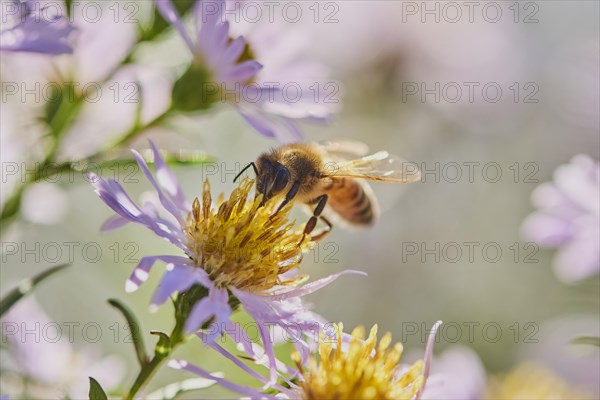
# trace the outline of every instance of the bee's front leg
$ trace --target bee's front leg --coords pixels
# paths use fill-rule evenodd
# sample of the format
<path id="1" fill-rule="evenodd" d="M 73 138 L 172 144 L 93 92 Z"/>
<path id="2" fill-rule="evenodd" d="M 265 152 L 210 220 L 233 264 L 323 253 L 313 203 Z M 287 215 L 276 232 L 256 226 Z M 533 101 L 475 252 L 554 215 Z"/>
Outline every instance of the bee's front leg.
<path id="1" fill-rule="evenodd" d="M 271 218 L 278 214 L 290 201 L 292 201 L 297 194 L 300 187 L 300 182 L 294 182 L 290 190 L 286 195 L 284 199 L 273 214 L 272 213 Z"/>

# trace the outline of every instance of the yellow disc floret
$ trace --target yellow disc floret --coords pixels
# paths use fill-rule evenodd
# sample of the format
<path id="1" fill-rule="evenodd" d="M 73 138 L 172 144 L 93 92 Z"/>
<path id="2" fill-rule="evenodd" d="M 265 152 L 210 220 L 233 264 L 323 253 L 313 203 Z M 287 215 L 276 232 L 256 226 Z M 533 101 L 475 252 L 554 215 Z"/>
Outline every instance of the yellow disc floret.
<path id="1" fill-rule="evenodd" d="M 390 348 L 392 341 L 391 334 L 387 333 L 377 343 L 377 325 L 373 326 L 366 341 L 364 327 L 358 327 L 353 330 L 351 339 L 347 349 L 343 348 L 342 333 L 343 326 L 339 323 L 336 327 L 336 336 L 335 340 L 322 335 L 319 345 L 319 360 L 312 356 L 309 362 L 308 369 L 303 371 L 303 380 L 301 384 L 302 398 L 309 399 L 411 399 L 415 397 L 423 385 L 423 362 L 419 361 L 405 370 L 401 370 L 399 363 L 403 349 L 402 343 L 397 343 Z"/>
<path id="2" fill-rule="evenodd" d="M 506 375 L 499 375 L 490 379 L 486 392 L 485 399 L 537 399 L 541 400 L 552 399 L 558 400 L 563 399 L 593 399 L 592 395 L 573 387 L 552 372 L 541 366 L 531 363 L 524 363 Z"/>
<path id="3" fill-rule="evenodd" d="M 313 246 L 309 239 L 302 242 L 302 229 L 294 229 L 294 222 L 287 221 L 291 204 L 273 216 L 280 199 L 272 198 L 261 207 L 261 195 L 253 199 L 248 199 L 254 182 L 246 179 L 231 193 L 230 199 L 225 199 L 221 194 L 216 208 L 212 208 L 212 199 L 208 180 L 204 183 L 202 201 L 195 198 L 185 231 L 188 241 L 188 247 L 197 266 L 205 270 L 217 287 L 232 287 L 254 293 L 263 293 L 279 285 L 295 285 L 305 280 L 307 276 L 297 276 L 292 279 L 283 279 L 280 275 L 298 267 L 303 251 Z"/>

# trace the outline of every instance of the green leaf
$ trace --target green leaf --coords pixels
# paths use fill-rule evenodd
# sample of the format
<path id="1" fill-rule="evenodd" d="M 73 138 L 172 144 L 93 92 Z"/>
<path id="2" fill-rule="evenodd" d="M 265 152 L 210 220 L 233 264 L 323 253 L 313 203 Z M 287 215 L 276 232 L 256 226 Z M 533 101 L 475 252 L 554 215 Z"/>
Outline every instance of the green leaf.
<path id="1" fill-rule="evenodd" d="M 132 340 L 133 342 L 137 357 L 140 366 L 144 366 L 148 360 L 144 343 L 143 338 L 141 334 L 139 329 L 140 325 L 132 311 L 127 307 L 119 301 L 115 299 L 108 299 L 109 304 L 117 309 L 122 313 L 126 320 L 131 333 Z"/>
<path id="2" fill-rule="evenodd" d="M 175 316 L 177 320 L 183 319 L 184 320 L 186 319 L 195 304 L 202 299 L 208 296 L 208 289 L 201 285 L 195 283 L 191 288 L 184 292 L 178 294 L 175 301 L 175 308 L 176 314 Z"/>
<path id="3" fill-rule="evenodd" d="M 146 397 L 150 399 L 157 399 L 170 400 L 174 399 L 178 396 L 189 392 L 208 388 L 216 384 L 216 381 L 202 378 L 193 378 L 170 384 L 147 395 Z M 221 378 L 225 375 L 221 373 L 214 373 L 215 376 Z"/>
<path id="4" fill-rule="evenodd" d="M 89 376 L 90 385 L 89 396 L 89 400 L 108 400 L 108 398 L 105 392 L 100 385 L 94 378 L 90 377 Z"/>
<path id="5" fill-rule="evenodd" d="M 5 297 L 0 300 L 0 316 L 4 315 L 9 309 L 23 297 L 31 292 L 35 287 L 35 286 L 48 277 L 68 267 L 71 264 L 63 264 L 48 269 L 32 278 L 28 278 L 20 282 L 17 287 L 10 291 Z"/>
<path id="6" fill-rule="evenodd" d="M 206 110 L 213 104 L 221 100 L 222 95 L 219 84 L 211 80 L 209 72 L 201 66 L 192 63 L 183 75 L 174 83 L 172 91 L 172 107 L 174 110 L 187 111 Z"/>
<path id="7" fill-rule="evenodd" d="M 572 344 L 590 345 L 593 346 L 600 347 L 600 337 L 584 336 L 580 337 L 579 337 L 572 340 Z"/>
<path id="8" fill-rule="evenodd" d="M 25 185 L 20 185 L 11 196 L 5 203 L 0 214 L 0 219 L 3 223 L 16 216 L 20 209 L 23 193 L 24 193 Z"/>
<path id="9" fill-rule="evenodd" d="M 171 349 L 171 340 L 168 335 L 162 332 L 158 331 L 151 331 L 150 333 L 154 335 L 159 336 L 159 339 L 155 347 L 155 355 L 158 357 L 166 356 L 170 353 Z"/>

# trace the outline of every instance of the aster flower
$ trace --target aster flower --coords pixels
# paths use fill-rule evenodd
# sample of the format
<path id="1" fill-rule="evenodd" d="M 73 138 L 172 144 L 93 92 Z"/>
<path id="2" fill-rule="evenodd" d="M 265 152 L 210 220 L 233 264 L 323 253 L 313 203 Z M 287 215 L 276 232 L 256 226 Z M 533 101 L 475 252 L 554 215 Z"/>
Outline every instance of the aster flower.
<path id="1" fill-rule="evenodd" d="M 126 292 L 136 291 L 148 277 L 150 270 L 158 260 L 168 265 L 151 301 L 153 308 L 161 305 L 176 292 L 184 292 L 196 285 L 206 288 L 207 294 L 194 305 L 187 318 L 185 328 L 186 332 L 194 332 L 212 322 L 211 329 L 202 336 L 206 343 L 212 343 L 219 334 L 230 331 L 235 324 L 229 318 L 239 304 L 255 321 L 271 368 L 272 378 L 276 376 L 276 366 L 269 326 L 308 328 L 323 323 L 322 319 L 302 306 L 300 298 L 327 285 L 345 273 L 361 273 L 356 271 L 346 271 L 306 284 L 308 276 L 296 274 L 303 252 L 312 246 L 311 240 L 303 240 L 303 227 L 295 228 L 287 219 L 291 205 L 273 215 L 281 198 L 273 198 L 261 207 L 261 197 L 248 199 L 254 182 L 245 179 L 227 200 L 222 196 L 213 208 L 209 182 L 205 181 L 201 200 L 197 198 L 190 204 L 186 199 L 173 173 L 167 166 L 155 146 L 151 143 L 156 171 L 156 180 L 138 151 L 132 150 L 140 168 L 157 192 L 161 205 L 171 216 L 162 217 L 155 206 L 148 203 L 139 208 L 118 182 L 90 175 L 97 194 L 117 215 L 106 222 L 102 229 L 111 230 L 132 221 L 145 226 L 159 236 L 180 248 L 186 256 L 160 255 L 143 257 L 126 283 Z M 304 355 L 308 350 L 308 344 L 300 339 L 296 345 Z M 243 342 L 246 347 L 251 348 L 251 342 Z"/>
<path id="2" fill-rule="evenodd" d="M 525 220 L 522 228 L 525 237 L 545 247 L 555 247 L 559 250 L 554 262 L 555 271 L 559 278 L 567 282 L 573 282 L 597 274 L 600 268 L 600 164 L 586 155 L 577 155 L 567 164 L 556 168 L 553 182 L 540 185 L 533 193 L 532 202 L 538 209 Z"/>
<path id="3" fill-rule="evenodd" d="M 471 349 L 465 346 L 459 345 L 455 345 L 445 350 L 441 355 L 433 358 L 431 374 L 428 381 L 427 387 L 423 391 L 422 398 L 428 400 L 453 400 L 457 399 L 466 400 L 476 400 L 480 399 L 485 387 L 486 377 L 485 369 L 477 354 Z"/>
<path id="4" fill-rule="evenodd" d="M 256 35 L 257 43 L 251 43 L 243 36 L 232 37 L 230 22 L 224 16 L 226 0 L 210 1 L 197 0 L 193 11 L 196 30 L 195 40 L 186 30 L 181 18 L 171 0 L 156 0 L 156 6 L 163 17 L 172 24 L 181 36 L 192 53 L 193 59 L 191 67 L 175 86 L 173 96 L 176 103 L 181 93 L 186 99 L 193 98 L 197 99 L 211 97 L 209 101 L 224 100 L 233 105 L 243 118 L 255 129 L 264 135 L 286 142 L 298 140 L 301 136 L 296 121 L 302 120 L 322 122 L 329 121 L 335 109 L 335 104 L 326 104 L 312 100 L 313 94 L 307 85 L 302 92 L 300 98 L 289 101 L 281 89 L 286 83 L 298 83 L 299 69 L 308 74 L 316 70 L 309 64 L 297 63 L 295 69 L 286 64 L 287 78 L 285 73 L 274 73 L 269 77 L 262 76 L 263 66 L 256 58 L 256 48 L 277 49 L 271 37 Z M 261 46 L 260 40 L 269 42 L 267 46 Z M 262 57 L 270 61 L 267 54 Z"/>
<path id="5" fill-rule="evenodd" d="M 117 389 L 127 369 L 125 360 L 116 355 L 102 355 L 92 346 L 73 346 L 73 332 L 68 335 L 61 333 L 60 324 L 47 315 L 36 299 L 31 295 L 22 299 L 2 317 L 2 346 L 0 350 L 0 385 L 3 393 L 15 398 L 66 398 L 79 399 L 86 398 L 89 392 L 88 377 L 93 376 L 100 380 L 106 388 L 112 390 Z M 28 329 L 32 333 L 38 331 L 37 335 L 21 336 L 21 329 Z M 17 329 L 8 329 L 11 325 Z M 56 333 L 56 337 L 50 337 Z"/>
<path id="6" fill-rule="evenodd" d="M 429 336 L 424 360 L 420 360 L 410 366 L 403 366 L 399 364 L 403 349 L 402 343 L 397 343 L 391 347 L 392 339 L 391 334 L 387 333 L 378 342 L 377 335 L 377 325 L 373 326 L 366 340 L 364 327 L 358 327 L 353 330 L 351 335 L 344 335 L 342 323 L 333 326 L 333 332 L 321 331 L 318 347 L 318 357 L 310 355 L 306 369 L 302 357 L 297 353 L 292 354 L 298 368 L 289 378 L 283 377 L 284 384 L 269 384 L 267 379 L 242 363 L 232 355 L 225 353 L 228 358 L 274 391 L 264 392 L 230 382 L 218 376 L 211 375 L 199 367 L 182 360 L 171 360 L 169 364 L 172 368 L 185 370 L 215 381 L 227 388 L 253 398 L 351 399 L 419 399 L 425 386 L 429 373 L 435 336 L 441 320 L 433 326 Z M 278 364 L 278 370 L 286 370 L 285 366 Z"/>
<path id="7" fill-rule="evenodd" d="M 53 55 L 72 53 L 73 50 L 68 41 L 70 34 L 76 29 L 62 15 L 56 15 L 51 17 L 47 17 L 44 7 L 41 7 L 37 0 L 27 0 L 23 2 L 13 1 L 10 10 L 12 14 L 14 10 L 16 23 L 13 27 L 0 31 L 0 51 L 29 52 Z M 8 5 L 5 4 L 7 12 L 9 9 Z"/>
<path id="8" fill-rule="evenodd" d="M 537 399 L 541 400 L 552 399 L 556 400 L 579 399 L 594 399 L 592 395 L 575 387 L 554 374 L 554 373 L 539 365 L 531 363 L 524 363 L 505 375 L 493 377 L 489 380 L 484 399 Z"/>

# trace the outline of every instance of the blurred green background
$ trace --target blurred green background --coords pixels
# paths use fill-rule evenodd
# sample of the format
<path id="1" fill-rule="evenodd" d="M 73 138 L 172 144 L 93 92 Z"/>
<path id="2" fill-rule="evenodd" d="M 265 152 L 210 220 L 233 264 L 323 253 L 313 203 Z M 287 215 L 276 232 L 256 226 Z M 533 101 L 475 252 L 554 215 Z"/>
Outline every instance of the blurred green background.
<path id="1" fill-rule="evenodd" d="M 474 348 L 489 372 L 505 371 L 522 359 L 561 352 L 543 339 L 555 333 L 549 321 L 577 321 L 564 336 L 598 335 L 599 277 L 572 286 L 559 282 L 552 271 L 553 250 L 538 249 L 531 257 L 533 263 L 524 262 L 531 249 L 519 232 L 522 221 L 533 210 L 529 197 L 537 184 L 551 180 L 553 169 L 581 152 L 598 160 L 600 153 L 598 110 L 599 3 L 590 1 L 535 1 L 537 23 L 522 22 L 532 10 L 517 2 L 521 13 L 515 23 L 511 2 L 502 2 L 503 17 L 496 23 L 486 22 L 476 10 L 473 24 L 465 15 L 456 23 L 404 14 L 402 1 L 339 2 L 338 23 L 326 24 L 305 21 L 311 54 L 332 67 L 332 77 L 343 85 L 343 110 L 330 126 L 303 125 L 306 140 L 342 137 L 365 141 L 373 151 L 385 149 L 432 170 L 421 182 L 408 185 L 377 183 L 372 185 L 382 205 L 382 218 L 372 229 L 348 231 L 338 227 L 318 246 L 318 253 L 304 257 L 303 268 L 315 279 L 346 269 L 367 270 L 369 277 L 344 277 L 307 299 L 319 314 L 349 326 L 379 324 L 381 332 L 391 331 L 397 340 L 405 339 L 406 350 L 424 349 L 423 330 L 438 319 L 461 327 L 459 343 Z M 73 267 L 41 285 L 35 295 L 45 311 L 59 323 L 96 321 L 102 328 L 102 338 L 96 343 L 85 343 L 81 334 L 75 334 L 75 346 L 88 346 L 101 353 L 120 353 L 130 367 L 125 387 L 134 376 L 135 360 L 132 345 L 123 341 L 124 329 L 116 341 L 111 326 L 124 320 L 105 303 L 109 297 L 119 298 L 136 310 L 144 330 L 170 330 L 171 308 L 167 305 L 153 315 L 146 308 L 162 267 L 157 265 L 148 283 L 136 293 L 124 294 L 124 281 L 135 265 L 126 258 L 130 253 L 134 261 L 145 255 L 177 253 L 175 248 L 138 226 L 128 226 L 116 232 L 101 234 L 98 229 L 111 212 L 79 176 L 72 182 L 59 182 L 69 206 L 60 223 L 47 226 L 24 221 L 4 230 L 2 241 L 29 247 L 59 242 L 67 259 L 65 242 L 97 243 L 103 252 L 98 262 L 87 262 L 77 246 Z M 210 177 L 214 192 L 229 192 L 233 186 L 231 170 L 250 161 L 277 143 L 256 135 L 233 111 L 225 109 L 182 121 L 171 129 L 157 129 L 149 134 L 163 150 L 200 149 L 218 160 L 216 175 L 213 167 L 174 167 L 189 198 L 199 195 L 203 178 Z M 566 360 L 545 361 L 550 367 L 594 389 L 598 381 L 597 349 L 572 351 L 575 368 L 563 372 L 558 365 Z M 192 341 L 178 353 L 212 371 L 223 370 L 230 379 L 252 382 L 234 366 Z M 21 254 L 2 256 L 2 293 L 19 281 L 40 271 L 52 263 L 21 260 Z M 433 87 L 455 82 L 463 89 L 463 99 L 453 103 L 441 93 L 437 103 L 432 95 L 408 94 L 407 88 Z M 455 263 L 422 251 L 437 246 L 441 249 L 457 242 L 463 251 Z M 480 87 L 492 81 L 502 88 L 503 98 L 495 104 L 484 99 Z M 140 172 L 134 174 L 139 183 L 123 183 L 136 199 L 151 188 Z M 156 388 L 177 379 L 180 373 L 164 368 L 150 386 Z M 436 354 L 453 345 L 457 329 L 442 330 Z M 482 329 L 486 323 L 497 323 L 503 331 L 498 341 L 487 340 Z M 481 249 L 486 243 L 499 247 L 503 253 L 497 262 L 487 261 Z M 498 163 L 502 176 L 493 184 L 494 170 L 485 175 L 481 168 L 488 163 Z M 478 82 L 473 103 L 467 100 L 466 82 Z M 159 57 L 149 50 L 141 59 L 168 59 L 164 43 Z M 229 392 L 211 387 L 203 397 L 226 397 Z M 465 241 L 478 243 L 471 263 Z M 534 86 L 536 103 L 523 102 Z M 511 85 L 516 82 L 520 90 L 516 103 Z M 475 162 L 472 183 L 467 163 Z M 470 322 L 475 324 L 473 340 L 468 337 Z M 447 247 L 446 259 L 455 257 L 454 249 Z M 132 146 L 146 149 L 145 138 Z M 408 334 L 410 327 L 418 326 L 418 334 Z M 454 179 L 459 164 L 462 177 Z M 515 163 L 520 174 L 515 183 Z M 540 342 L 525 343 L 528 337 Z M 298 219 L 308 218 L 298 211 Z"/>

